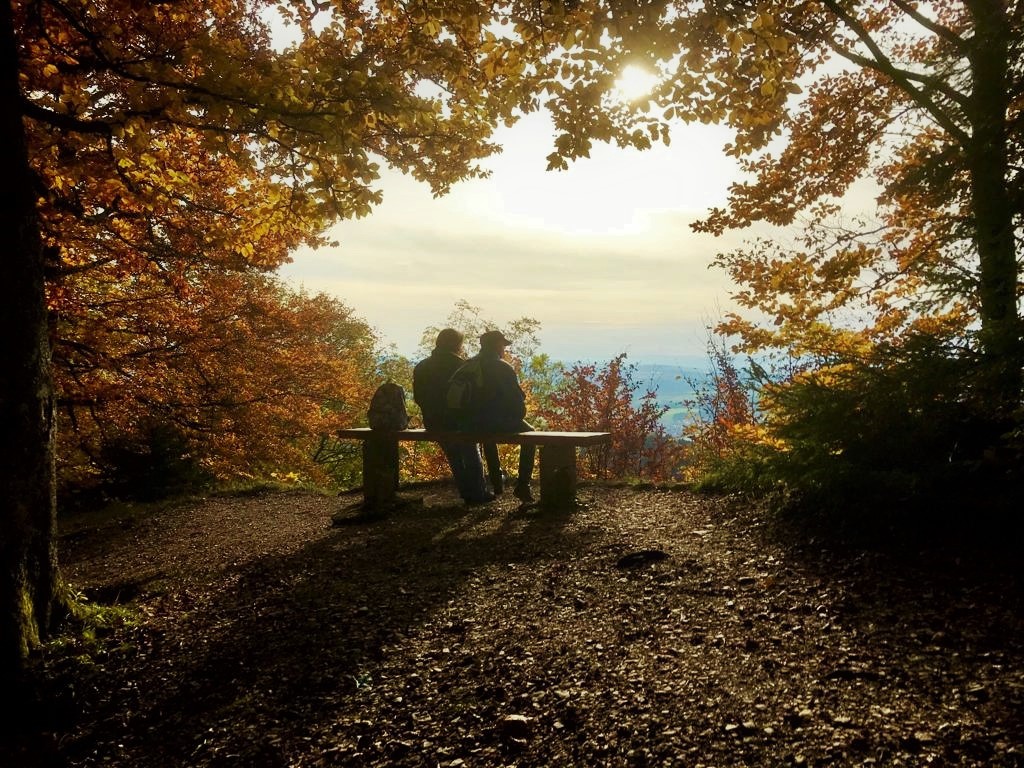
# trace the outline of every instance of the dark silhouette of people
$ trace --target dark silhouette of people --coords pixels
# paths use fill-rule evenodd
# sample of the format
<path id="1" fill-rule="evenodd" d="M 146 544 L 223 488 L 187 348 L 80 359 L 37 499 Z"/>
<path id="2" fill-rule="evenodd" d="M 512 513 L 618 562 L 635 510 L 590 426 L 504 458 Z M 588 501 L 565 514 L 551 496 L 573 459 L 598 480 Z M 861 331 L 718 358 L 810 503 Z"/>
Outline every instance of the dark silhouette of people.
<path id="1" fill-rule="evenodd" d="M 473 401 L 468 418 L 467 428 L 498 432 L 516 432 L 531 431 L 535 428 L 525 420 L 526 413 L 525 396 L 515 370 L 502 356 L 510 343 L 500 330 L 490 330 L 480 335 L 480 351 L 473 360 L 478 361 L 482 372 L 480 391 Z M 522 501 L 528 503 L 534 500 L 529 486 L 535 462 L 536 448 L 532 445 L 521 445 L 520 449 L 518 475 L 513 494 Z M 484 444 L 484 452 L 487 457 L 489 475 L 496 492 L 501 492 L 502 475 L 495 444 Z"/>
<path id="2" fill-rule="evenodd" d="M 460 355 L 463 343 L 463 335 L 454 329 L 447 328 L 439 332 L 431 355 L 418 363 L 413 370 L 413 399 L 421 409 L 425 429 L 429 431 L 447 431 L 456 429 L 455 416 L 448 410 L 446 402 L 448 383 L 455 371 L 465 363 L 465 359 Z M 451 469 L 459 494 L 466 503 L 472 505 L 490 502 L 495 496 L 487 491 L 478 447 L 475 443 L 452 442 L 444 441 L 439 443 Z"/>

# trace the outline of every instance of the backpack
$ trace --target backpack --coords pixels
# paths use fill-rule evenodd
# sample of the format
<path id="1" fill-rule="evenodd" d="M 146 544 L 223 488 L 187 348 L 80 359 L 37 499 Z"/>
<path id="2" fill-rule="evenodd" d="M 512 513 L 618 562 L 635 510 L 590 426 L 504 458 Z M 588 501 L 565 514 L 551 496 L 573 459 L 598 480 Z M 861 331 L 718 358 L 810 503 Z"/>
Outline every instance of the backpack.
<path id="1" fill-rule="evenodd" d="M 472 358 L 456 370 L 449 381 L 446 393 L 446 404 L 449 411 L 459 415 L 465 416 L 473 409 L 483 384 L 483 369 L 478 359 Z"/>
<path id="2" fill-rule="evenodd" d="M 371 429 L 377 430 L 396 431 L 406 429 L 409 423 L 404 390 L 400 385 L 387 381 L 379 386 L 372 396 L 367 414 L 367 418 Z"/>

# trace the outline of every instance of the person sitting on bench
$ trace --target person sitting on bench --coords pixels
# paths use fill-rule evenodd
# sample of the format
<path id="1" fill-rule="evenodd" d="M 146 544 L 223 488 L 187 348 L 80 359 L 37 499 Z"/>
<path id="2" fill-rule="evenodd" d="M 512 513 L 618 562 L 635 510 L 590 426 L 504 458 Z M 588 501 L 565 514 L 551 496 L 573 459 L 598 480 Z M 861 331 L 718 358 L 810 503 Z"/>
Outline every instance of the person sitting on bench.
<path id="1" fill-rule="evenodd" d="M 459 426 L 465 429 L 499 432 L 516 432 L 533 431 L 534 427 L 525 420 L 526 413 L 525 396 L 515 370 L 502 356 L 510 343 L 500 330 L 490 330 L 479 336 L 480 348 L 479 354 L 465 364 L 477 363 L 482 371 L 480 393 L 474 399 L 466 418 L 467 422 Z M 520 445 L 518 477 L 513 493 L 521 501 L 528 503 L 535 501 L 530 489 L 537 447 L 531 445 Z M 497 450 L 494 444 L 485 444 L 484 448 L 492 483 L 500 483 L 501 471 L 497 461 Z"/>
<path id="2" fill-rule="evenodd" d="M 462 355 L 463 335 L 455 329 L 447 328 L 439 332 L 434 349 L 429 357 L 416 364 L 413 371 L 413 398 L 422 411 L 424 428 L 429 431 L 449 431 L 457 428 L 454 416 L 446 407 L 446 391 L 448 382 L 454 372 L 466 362 Z M 486 490 L 480 454 L 476 444 L 461 442 L 440 442 L 440 446 L 449 464 L 460 495 L 467 504 L 473 505 L 491 502 L 495 497 Z"/>

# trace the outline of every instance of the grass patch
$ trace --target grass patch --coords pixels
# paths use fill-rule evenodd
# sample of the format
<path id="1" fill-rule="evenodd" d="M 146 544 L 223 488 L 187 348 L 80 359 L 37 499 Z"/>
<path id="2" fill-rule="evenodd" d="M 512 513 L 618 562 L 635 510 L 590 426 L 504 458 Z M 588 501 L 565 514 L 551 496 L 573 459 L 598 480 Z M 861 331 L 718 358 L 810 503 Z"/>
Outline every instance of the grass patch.
<path id="1" fill-rule="evenodd" d="M 218 497 L 238 498 L 255 497 L 269 494 L 294 492 L 307 493 L 325 496 L 337 495 L 337 491 L 307 481 L 277 480 L 263 480 L 241 481 L 226 483 L 215 488 L 208 495 Z"/>

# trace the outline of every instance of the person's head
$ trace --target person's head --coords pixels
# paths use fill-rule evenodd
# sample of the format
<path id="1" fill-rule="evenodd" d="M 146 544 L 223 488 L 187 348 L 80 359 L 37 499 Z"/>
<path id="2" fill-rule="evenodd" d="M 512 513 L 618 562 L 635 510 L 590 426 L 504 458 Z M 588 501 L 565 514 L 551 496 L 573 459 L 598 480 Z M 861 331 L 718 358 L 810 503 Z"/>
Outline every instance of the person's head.
<path id="1" fill-rule="evenodd" d="M 436 339 L 435 348 L 442 351 L 457 353 L 461 350 L 463 343 L 463 334 L 456 330 L 451 328 L 447 328 L 440 331 Z"/>
<path id="2" fill-rule="evenodd" d="M 489 330 L 482 334 L 479 338 L 481 350 L 496 353 L 500 355 L 504 352 L 505 348 L 510 345 L 510 341 L 505 337 L 501 331 L 496 330 Z"/>

